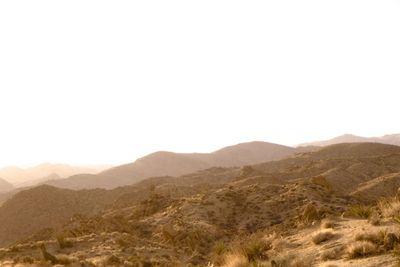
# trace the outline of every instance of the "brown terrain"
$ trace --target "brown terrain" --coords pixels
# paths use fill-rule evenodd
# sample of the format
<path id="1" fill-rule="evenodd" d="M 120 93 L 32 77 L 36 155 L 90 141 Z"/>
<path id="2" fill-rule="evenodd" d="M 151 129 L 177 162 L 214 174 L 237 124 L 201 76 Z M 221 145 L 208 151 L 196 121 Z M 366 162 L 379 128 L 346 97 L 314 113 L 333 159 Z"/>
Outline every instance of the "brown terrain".
<path id="1" fill-rule="evenodd" d="M 47 181 L 46 184 L 64 188 L 75 189 L 103 188 L 110 189 L 120 186 L 130 185 L 134 183 L 149 177 L 163 176 L 167 175 L 172 176 L 177 176 L 212 167 L 228 167 L 241 166 L 260 163 L 273 160 L 279 160 L 291 155 L 304 151 L 308 151 L 312 148 L 295 148 L 264 142 L 249 142 L 227 147 L 211 153 L 177 153 L 161 151 L 151 154 L 139 159 L 132 163 L 119 166 L 104 171 L 96 175 L 90 174 L 79 174 L 65 179 L 61 179 L 53 181 Z"/>
<path id="2" fill-rule="evenodd" d="M 400 200 L 396 197 L 400 182 L 400 146 L 375 143 L 347 143 L 324 147 L 312 152 L 290 153 L 274 161 L 272 157 L 257 162 L 258 158 L 252 158 L 251 165 L 239 158 L 210 167 L 187 173 L 169 173 L 163 176 L 145 179 L 134 184 L 109 190 L 101 189 L 72 190 L 43 185 L 16 193 L 0 207 L 0 260 L 0 266 L 219 266 L 231 267 L 252 266 L 290 267 L 321 266 L 398 266 L 400 250 Z M 183 155 L 171 155 L 154 154 L 150 156 L 169 161 L 166 165 L 161 164 L 160 169 L 171 164 L 174 170 L 175 158 Z M 106 172 L 112 178 L 112 173 L 132 166 L 116 167 Z M 192 156 L 185 156 L 185 160 L 192 164 Z"/>

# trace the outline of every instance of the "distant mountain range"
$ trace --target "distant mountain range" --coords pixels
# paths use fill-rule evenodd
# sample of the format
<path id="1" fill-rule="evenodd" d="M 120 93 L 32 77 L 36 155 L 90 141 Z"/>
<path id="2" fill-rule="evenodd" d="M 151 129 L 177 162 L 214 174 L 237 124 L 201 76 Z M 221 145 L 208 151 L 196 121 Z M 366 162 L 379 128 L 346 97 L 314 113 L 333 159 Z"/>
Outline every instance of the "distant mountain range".
<path id="1" fill-rule="evenodd" d="M 387 144 L 400 146 L 400 134 L 395 134 L 387 135 L 380 137 L 366 137 L 358 136 L 350 134 L 346 134 L 339 136 L 329 140 L 319 141 L 307 143 L 300 144 L 299 147 L 314 146 L 327 146 L 335 144 L 344 143 L 356 143 L 369 142 Z"/>
<path id="2" fill-rule="evenodd" d="M 0 177 L 8 182 L 12 184 L 16 187 L 20 187 L 31 186 L 47 180 L 60 178 L 64 178 L 80 173 L 88 173 L 92 174 L 101 172 L 101 171 L 111 167 L 110 165 L 95 165 L 86 167 L 66 165 L 67 164 L 57 164 L 45 163 L 40 165 L 28 168 L 11 167 L 7 167 L 0 169 Z"/>
<path id="3" fill-rule="evenodd" d="M 17 187 L 28 187 L 40 184 L 45 184 L 68 189 L 87 189 L 98 188 L 111 189 L 121 186 L 130 185 L 149 177 L 166 176 L 178 176 L 213 167 L 229 167 L 249 165 L 280 160 L 301 153 L 315 150 L 319 147 L 343 143 L 378 143 L 396 145 L 400 146 L 400 134 L 386 135 L 382 137 L 373 137 L 369 138 L 347 134 L 328 140 L 301 144 L 296 148 L 282 145 L 259 141 L 244 143 L 226 147 L 211 153 L 178 153 L 162 151 L 153 153 L 139 159 L 132 163 L 126 164 L 111 168 L 107 166 L 89 167 L 77 167 L 59 164 L 44 164 L 33 168 L 23 169 L 12 167 L 0 169 L 0 177 Z M 14 188 L 0 182 L 0 192 L 8 191 Z"/>
<path id="4" fill-rule="evenodd" d="M 164 176 L 177 176 L 213 167 L 226 167 L 241 166 L 282 159 L 300 152 L 308 151 L 310 148 L 295 148 L 271 143 L 255 141 L 257 142 L 242 143 L 237 145 L 226 147 L 211 153 L 187 153 L 157 152 L 139 159 L 132 163 L 123 165 L 107 170 L 96 175 L 90 174 L 81 174 L 70 177 L 66 179 L 60 179 L 46 182 L 46 184 L 58 187 L 72 189 L 95 188 L 103 188 L 110 189 L 120 186 L 129 185 L 149 177 Z"/>
<path id="5" fill-rule="evenodd" d="M 5 180 L 1 178 L 0 179 L 0 193 L 10 191 L 14 189 L 14 186 Z"/>

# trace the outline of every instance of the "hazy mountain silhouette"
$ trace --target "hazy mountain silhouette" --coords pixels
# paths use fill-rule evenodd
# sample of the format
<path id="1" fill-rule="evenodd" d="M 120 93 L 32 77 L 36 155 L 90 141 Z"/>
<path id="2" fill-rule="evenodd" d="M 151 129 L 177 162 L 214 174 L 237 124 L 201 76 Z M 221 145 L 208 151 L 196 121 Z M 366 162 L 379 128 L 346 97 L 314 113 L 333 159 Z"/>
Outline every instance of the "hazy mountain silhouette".
<path id="1" fill-rule="evenodd" d="M 74 166 L 63 164 L 57 164 L 45 163 L 33 167 L 27 168 L 11 167 L 7 167 L 0 169 L 0 176 L 7 181 L 15 186 L 20 187 L 31 185 L 42 182 L 42 179 L 49 180 L 45 177 L 53 176 L 53 179 L 56 178 L 54 175 L 65 178 L 75 174 L 82 173 L 97 173 L 101 171 L 112 166 L 107 165 L 96 165 L 85 167 Z"/>
<path id="2" fill-rule="evenodd" d="M 78 189 L 85 188 L 113 188 L 120 186 L 132 184 L 145 178 L 157 176 L 176 176 L 216 166 L 225 167 L 240 166 L 259 163 L 274 160 L 278 160 L 294 154 L 299 151 L 303 151 L 304 148 L 300 149 L 264 142 L 249 142 L 223 148 L 212 153 L 187 153 L 157 152 L 141 158 L 132 163 L 123 165 L 109 169 L 96 175 L 77 175 L 64 179 L 46 182 L 46 184 L 64 188 Z"/>
<path id="3" fill-rule="evenodd" d="M 5 180 L 1 178 L 0 179 L 0 192 L 6 192 L 10 191 L 14 189 L 14 186 Z"/>
<path id="4" fill-rule="evenodd" d="M 373 142 L 385 144 L 397 145 L 400 146 L 400 134 L 395 134 L 387 135 L 380 137 L 366 137 L 358 136 L 350 134 L 346 134 L 339 136 L 329 140 L 311 142 L 309 143 L 305 143 L 298 145 L 301 146 L 327 146 L 335 144 L 344 143 L 354 143 L 369 142 Z"/>

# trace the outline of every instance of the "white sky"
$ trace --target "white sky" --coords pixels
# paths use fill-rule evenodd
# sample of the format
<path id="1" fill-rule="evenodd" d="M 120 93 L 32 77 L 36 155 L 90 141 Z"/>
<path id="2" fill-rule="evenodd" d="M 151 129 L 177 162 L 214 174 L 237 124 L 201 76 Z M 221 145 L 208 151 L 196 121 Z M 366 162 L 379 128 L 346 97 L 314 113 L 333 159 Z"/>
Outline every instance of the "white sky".
<path id="1" fill-rule="evenodd" d="M 246 141 L 261 140 L 290 145 L 313 140 L 329 138 L 345 133 L 373 136 L 399 132 L 400 58 L 400 1 L 337 0 L 333 1 L 264 1 L 205 0 L 197 1 L 103 1 L 99 0 L 37 1 L 0 0 L 0 165 L 29 165 L 47 161 L 76 164 L 93 163 L 122 163 L 134 161 L 138 157 L 157 150 L 170 150 L 180 152 L 209 152 L 224 146 Z"/>

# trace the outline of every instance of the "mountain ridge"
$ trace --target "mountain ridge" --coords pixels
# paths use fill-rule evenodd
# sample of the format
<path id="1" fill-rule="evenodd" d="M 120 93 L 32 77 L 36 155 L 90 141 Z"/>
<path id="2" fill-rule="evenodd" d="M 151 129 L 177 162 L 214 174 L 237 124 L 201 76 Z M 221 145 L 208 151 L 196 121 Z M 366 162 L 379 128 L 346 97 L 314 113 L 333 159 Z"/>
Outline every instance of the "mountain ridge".
<path id="1" fill-rule="evenodd" d="M 359 136 L 351 134 L 345 134 L 338 136 L 331 139 L 311 142 L 299 144 L 297 147 L 312 146 L 327 146 L 340 143 L 351 143 L 372 142 L 385 144 L 396 145 L 400 146 L 400 134 L 390 134 L 379 137 L 367 137 Z"/>
<path id="2" fill-rule="evenodd" d="M 143 157 L 139 158 L 135 162 L 122 165 L 106 170 L 96 175 L 88 175 L 82 174 L 69 177 L 69 178 L 45 182 L 47 184 L 63 188 L 77 189 L 88 188 L 103 188 L 110 189 L 120 186 L 129 185 L 149 177 L 160 176 L 178 176 L 213 167 L 230 167 L 261 163 L 266 161 L 277 160 L 293 155 L 299 151 L 308 150 L 303 148 L 298 149 L 286 146 L 266 142 L 256 141 L 243 143 L 226 147 L 210 153 L 179 153 L 164 151 L 155 152 Z"/>

